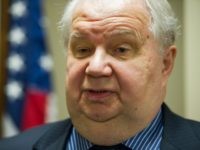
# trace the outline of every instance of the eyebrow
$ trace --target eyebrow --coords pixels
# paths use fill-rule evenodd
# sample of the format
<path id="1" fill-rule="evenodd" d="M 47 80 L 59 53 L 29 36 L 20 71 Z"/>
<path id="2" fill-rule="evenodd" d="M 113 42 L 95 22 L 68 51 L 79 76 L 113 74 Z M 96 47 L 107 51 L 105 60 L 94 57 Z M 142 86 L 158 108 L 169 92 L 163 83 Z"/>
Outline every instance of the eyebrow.
<path id="1" fill-rule="evenodd" d="M 136 41 L 134 42 L 139 44 L 137 45 L 143 45 L 144 43 L 144 38 L 140 32 L 137 32 L 133 30 L 123 29 L 116 29 L 114 30 L 106 33 L 102 33 L 105 35 L 103 35 L 105 39 L 110 39 L 125 36 L 123 37 L 128 36 L 130 38 L 132 38 Z M 71 33 L 70 36 L 69 35 L 71 41 L 87 41 L 88 39 L 88 38 L 87 34 L 76 31 L 75 31 Z"/>
<path id="2" fill-rule="evenodd" d="M 87 37 L 85 35 L 78 32 L 74 32 L 72 33 L 71 33 L 69 37 L 71 38 L 69 39 L 82 39 Z"/>
<path id="3" fill-rule="evenodd" d="M 137 43 L 138 47 L 138 48 L 144 44 L 145 43 L 145 39 L 141 32 L 137 32 L 133 30 L 123 29 L 118 29 L 113 31 L 107 35 L 105 35 L 105 37 L 107 36 L 111 39 L 113 36 L 114 38 L 118 36 L 119 37 L 126 36 L 130 38 L 134 39 L 135 43 Z"/>
<path id="4" fill-rule="evenodd" d="M 125 29 L 121 30 L 118 29 L 118 30 L 111 31 L 111 32 L 107 34 L 107 33 L 103 35 L 106 36 L 113 36 L 122 35 L 120 36 L 127 35 L 131 35 L 135 36 L 139 33 L 134 32 L 136 31 L 130 30 L 123 30 Z M 79 39 L 86 38 L 86 35 L 82 33 L 78 32 L 74 32 L 70 34 L 70 38 L 73 38 L 77 39 L 78 38 Z"/>

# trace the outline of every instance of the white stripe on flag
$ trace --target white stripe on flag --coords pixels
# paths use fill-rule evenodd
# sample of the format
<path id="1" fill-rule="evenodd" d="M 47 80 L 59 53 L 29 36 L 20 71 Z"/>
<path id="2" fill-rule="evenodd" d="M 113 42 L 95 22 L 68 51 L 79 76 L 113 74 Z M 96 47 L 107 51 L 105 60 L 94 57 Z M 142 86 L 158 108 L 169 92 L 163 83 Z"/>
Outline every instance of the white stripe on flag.
<path id="1" fill-rule="evenodd" d="M 10 137 L 15 135 L 19 133 L 19 130 L 18 129 L 14 124 L 12 120 L 8 114 L 5 114 L 3 117 L 3 137 Z"/>
<path id="2" fill-rule="evenodd" d="M 58 120 L 58 112 L 57 107 L 58 109 L 57 104 L 57 102 L 56 95 L 52 93 L 48 94 L 48 96 L 46 106 L 46 112 L 45 119 L 45 123 L 53 122 Z"/>

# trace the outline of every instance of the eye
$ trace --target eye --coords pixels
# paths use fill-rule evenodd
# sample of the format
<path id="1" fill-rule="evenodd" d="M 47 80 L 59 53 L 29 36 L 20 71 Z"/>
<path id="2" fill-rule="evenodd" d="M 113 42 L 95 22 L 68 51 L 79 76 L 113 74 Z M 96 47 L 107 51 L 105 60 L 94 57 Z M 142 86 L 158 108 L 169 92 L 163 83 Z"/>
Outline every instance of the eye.
<path id="1" fill-rule="evenodd" d="M 84 58 L 90 55 L 91 55 L 92 51 L 93 50 L 89 47 L 76 47 L 73 52 L 74 56 L 77 58 Z"/>
<path id="2" fill-rule="evenodd" d="M 128 50 L 128 48 L 123 47 L 120 47 L 116 48 L 115 52 L 118 53 L 122 53 L 122 54 L 127 52 Z"/>
<path id="3" fill-rule="evenodd" d="M 77 53 L 84 54 L 89 52 L 90 50 L 90 48 L 77 48 L 76 52 L 77 50 Z"/>
<path id="4" fill-rule="evenodd" d="M 111 54 L 112 52 L 113 57 L 116 57 L 118 59 L 126 59 L 130 58 L 133 52 L 133 49 L 131 45 L 127 44 L 124 44 L 117 46 L 113 48 Z"/>

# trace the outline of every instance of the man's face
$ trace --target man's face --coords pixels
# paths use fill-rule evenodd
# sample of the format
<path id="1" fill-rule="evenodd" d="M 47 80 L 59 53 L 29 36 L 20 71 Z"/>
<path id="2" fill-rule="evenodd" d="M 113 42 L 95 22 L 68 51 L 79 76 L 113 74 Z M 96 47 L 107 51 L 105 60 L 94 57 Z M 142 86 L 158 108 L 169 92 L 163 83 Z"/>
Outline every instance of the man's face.
<path id="1" fill-rule="evenodd" d="M 158 111 L 161 104 L 164 98 L 166 82 L 168 76 L 164 73 L 165 65 L 163 56 L 160 54 L 158 45 L 153 38 L 148 28 L 150 23 L 149 14 L 144 8 L 140 0 L 130 2 L 122 0 L 117 0 L 112 4 L 106 0 L 100 1 L 95 0 L 91 3 L 86 0 L 78 6 L 74 15 L 69 40 L 68 47 L 67 68 L 66 83 L 67 103 L 69 112 L 75 127 L 87 138 L 91 140 L 93 135 L 105 134 L 113 128 L 118 131 L 122 129 L 124 133 L 131 131 L 130 136 L 135 132 L 133 130 L 143 129 L 145 125 L 149 123 Z M 134 128 L 129 130 L 129 127 Z"/>

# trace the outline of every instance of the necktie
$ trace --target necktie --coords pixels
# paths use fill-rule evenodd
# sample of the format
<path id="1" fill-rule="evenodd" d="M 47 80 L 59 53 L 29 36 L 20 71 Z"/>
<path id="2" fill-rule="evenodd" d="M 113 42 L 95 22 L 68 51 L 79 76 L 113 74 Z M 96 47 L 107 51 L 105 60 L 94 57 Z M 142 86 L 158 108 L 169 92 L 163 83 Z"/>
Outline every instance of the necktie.
<path id="1" fill-rule="evenodd" d="M 119 145 L 109 146 L 100 146 L 96 145 L 92 146 L 89 150 L 131 150 L 131 149 L 122 144 L 117 144 Z"/>

